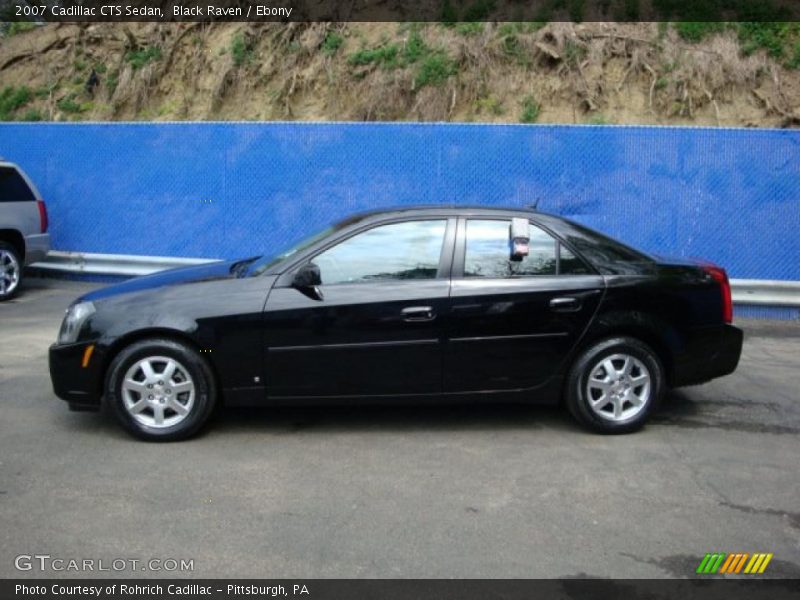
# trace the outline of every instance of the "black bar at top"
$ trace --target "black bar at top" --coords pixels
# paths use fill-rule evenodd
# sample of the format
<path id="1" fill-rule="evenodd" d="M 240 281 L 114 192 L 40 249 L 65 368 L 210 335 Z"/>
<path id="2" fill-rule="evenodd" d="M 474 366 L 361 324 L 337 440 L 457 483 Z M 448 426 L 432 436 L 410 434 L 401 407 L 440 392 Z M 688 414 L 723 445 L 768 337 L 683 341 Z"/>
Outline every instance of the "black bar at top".
<path id="1" fill-rule="evenodd" d="M 704 22 L 737 21 L 768 22 L 800 20 L 800 2 L 796 0 L 189 0 L 183 1 L 165 0 L 0 0 L 0 21 L 81 22 L 149 21 L 154 22 L 302 22 L 325 21 L 351 22 L 386 21 L 532 21 L 689 21 Z"/>

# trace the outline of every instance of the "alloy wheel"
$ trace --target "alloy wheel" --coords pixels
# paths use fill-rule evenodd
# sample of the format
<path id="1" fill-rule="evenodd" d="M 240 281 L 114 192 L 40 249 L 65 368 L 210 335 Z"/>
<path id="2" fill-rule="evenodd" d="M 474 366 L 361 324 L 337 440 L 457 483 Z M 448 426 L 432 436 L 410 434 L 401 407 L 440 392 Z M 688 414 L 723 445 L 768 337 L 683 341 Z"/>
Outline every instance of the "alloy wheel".
<path id="1" fill-rule="evenodd" d="M 125 408 L 136 421 L 146 426 L 154 428 L 165 428 L 174 426 L 186 419 L 191 412 L 195 401 L 195 384 L 185 366 L 171 357 L 151 356 L 136 361 L 126 372 L 122 385 L 122 397 Z"/>
<path id="2" fill-rule="evenodd" d="M 591 368 L 586 386 L 586 395 L 591 410 L 598 416 L 606 420 L 614 422 L 625 421 L 634 417 L 646 407 L 651 395 L 651 374 L 642 361 L 635 357 L 624 353 L 618 353 L 602 358 Z"/>
<path id="3" fill-rule="evenodd" d="M 19 263 L 15 255 L 7 250 L 0 249 L 0 295 L 9 295 L 14 292 L 19 283 L 20 268 Z"/>

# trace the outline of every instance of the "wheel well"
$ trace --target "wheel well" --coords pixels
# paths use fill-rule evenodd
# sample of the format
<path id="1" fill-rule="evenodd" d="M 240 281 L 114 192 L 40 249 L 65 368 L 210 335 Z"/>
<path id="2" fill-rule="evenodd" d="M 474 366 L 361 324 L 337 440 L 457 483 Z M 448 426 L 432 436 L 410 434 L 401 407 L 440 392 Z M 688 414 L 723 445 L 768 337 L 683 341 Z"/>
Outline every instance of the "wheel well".
<path id="1" fill-rule="evenodd" d="M 200 351 L 199 345 L 189 336 L 173 329 L 150 329 L 134 332 L 117 339 L 109 348 L 102 367 L 103 376 L 99 382 L 101 396 L 105 388 L 109 368 L 116 356 L 125 348 L 136 342 L 149 339 L 166 339 L 184 344 L 196 351 L 198 356 L 205 362 L 212 374 L 214 385 L 220 400 L 223 401 L 223 395 L 219 375 L 214 364 L 204 355 Z"/>
<path id="2" fill-rule="evenodd" d="M 25 243 L 24 238 L 19 231 L 12 229 L 0 229 L 0 240 L 11 244 L 17 251 L 20 257 L 21 263 L 24 263 L 25 257 Z"/>
<path id="3" fill-rule="evenodd" d="M 670 386 L 673 379 L 674 362 L 672 352 L 668 345 L 658 333 L 645 327 L 627 326 L 619 325 L 588 337 L 584 339 L 570 364 L 570 367 L 586 348 L 600 340 L 612 337 L 629 337 L 637 339 L 651 348 L 656 354 L 664 369 L 665 382 Z"/>

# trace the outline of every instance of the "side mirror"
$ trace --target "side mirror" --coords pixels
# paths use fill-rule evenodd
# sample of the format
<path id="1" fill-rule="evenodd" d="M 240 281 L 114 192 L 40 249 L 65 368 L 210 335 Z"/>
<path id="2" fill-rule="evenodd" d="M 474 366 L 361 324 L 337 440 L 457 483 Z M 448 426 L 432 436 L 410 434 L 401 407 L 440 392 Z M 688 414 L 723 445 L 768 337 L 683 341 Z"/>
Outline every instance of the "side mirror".
<path id="1" fill-rule="evenodd" d="M 305 263 L 294 275 L 292 281 L 292 286 L 301 292 L 310 297 L 317 300 L 323 300 L 323 294 L 317 287 L 322 284 L 320 270 L 316 264 L 312 263 Z"/>
<path id="2" fill-rule="evenodd" d="M 523 218 L 513 218 L 511 224 L 509 233 L 510 251 L 510 260 L 516 262 L 522 261 L 529 253 L 529 223 L 527 219 Z"/>

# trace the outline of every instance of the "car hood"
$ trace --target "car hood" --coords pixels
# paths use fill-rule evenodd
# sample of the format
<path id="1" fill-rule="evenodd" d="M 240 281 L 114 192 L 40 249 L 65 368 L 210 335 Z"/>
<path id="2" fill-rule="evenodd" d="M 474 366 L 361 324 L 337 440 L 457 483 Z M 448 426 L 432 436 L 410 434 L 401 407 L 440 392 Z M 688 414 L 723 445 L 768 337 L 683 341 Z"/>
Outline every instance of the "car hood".
<path id="1" fill-rule="evenodd" d="M 95 301 L 120 295 L 152 289 L 211 280 L 234 279 L 239 276 L 233 267 L 243 260 L 231 260 L 229 261 L 221 261 L 194 266 L 176 268 L 145 276 L 138 277 L 93 291 L 79 298 L 76 302 Z"/>

